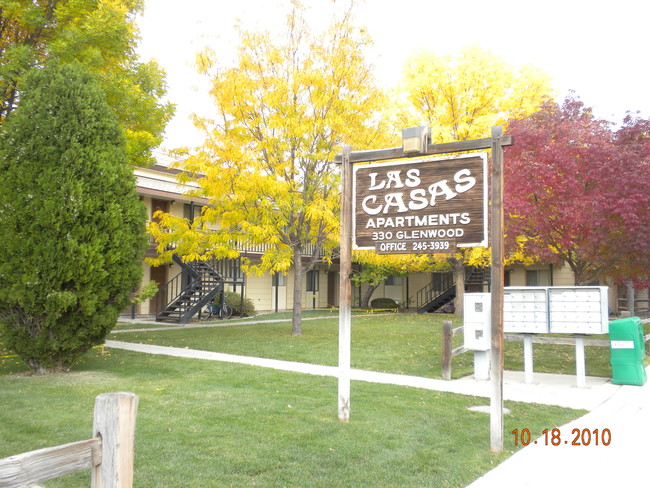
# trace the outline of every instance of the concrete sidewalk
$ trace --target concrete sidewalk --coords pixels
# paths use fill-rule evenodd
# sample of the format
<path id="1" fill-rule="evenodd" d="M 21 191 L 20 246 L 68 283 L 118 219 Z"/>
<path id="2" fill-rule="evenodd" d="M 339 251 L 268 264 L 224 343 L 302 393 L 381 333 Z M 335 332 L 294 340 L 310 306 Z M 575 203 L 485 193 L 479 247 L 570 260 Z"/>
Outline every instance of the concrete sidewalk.
<path id="1" fill-rule="evenodd" d="M 650 457 L 648 453 L 648 441 L 650 437 L 650 382 L 643 386 L 622 386 L 603 404 L 584 416 L 559 428 L 561 437 L 555 439 L 555 447 L 551 435 L 535 438 L 540 432 L 534 433 L 532 442 L 482 477 L 470 484 L 468 488 L 489 488 L 502 486 L 512 488 L 581 487 L 650 486 L 650 472 L 646 464 Z M 612 436 L 609 445 L 602 445 L 611 437 L 603 429 L 608 429 Z M 580 445 L 572 445 L 575 439 Z M 590 431 L 591 439 L 585 431 Z M 596 436 L 599 442 L 596 446 Z"/>
<path id="2" fill-rule="evenodd" d="M 650 382 L 643 386 L 618 386 L 603 378 L 587 377 L 585 388 L 575 387 L 575 376 L 535 373 L 533 384 L 525 384 L 523 372 L 504 371 L 504 400 L 554 405 L 570 408 L 590 410 L 588 414 L 559 428 L 559 439 L 539 432 L 531 432 L 532 439 L 529 445 L 471 484 L 468 488 L 491 488 L 500 486 L 518 488 L 600 486 L 617 486 L 622 483 L 644 486 L 650 486 L 650 477 L 645 463 L 649 457 L 646 445 L 650 436 Z M 225 354 L 180 348 L 112 341 L 106 341 L 106 347 L 155 354 L 245 364 L 307 374 L 338 377 L 338 367 Z M 449 381 L 352 369 L 351 380 L 400 385 L 481 397 L 490 399 L 490 381 L 475 380 L 471 377 Z M 511 442 L 510 433 L 506 433 L 506 442 Z M 575 439 L 581 445 L 571 445 Z M 548 425 L 549 432 L 556 426 Z"/>
<path id="3" fill-rule="evenodd" d="M 504 400 L 561 406 L 567 408 L 591 410 L 599 406 L 621 388 L 604 378 L 587 377 L 585 389 L 575 387 L 575 376 L 536 373 L 534 377 L 535 382 L 531 384 L 524 383 L 524 372 L 504 371 Z M 107 340 L 104 346 L 144 353 L 235 363 L 322 376 L 338 377 L 339 367 L 219 353 L 207 351 Z M 384 373 L 355 369 L 351 369 L 351 380 L 399 385 L 480 397 L 490 398 L 490 381 L 476 380 L 471 377 L 448 381 L 444 380 L 397 374 Z"/>

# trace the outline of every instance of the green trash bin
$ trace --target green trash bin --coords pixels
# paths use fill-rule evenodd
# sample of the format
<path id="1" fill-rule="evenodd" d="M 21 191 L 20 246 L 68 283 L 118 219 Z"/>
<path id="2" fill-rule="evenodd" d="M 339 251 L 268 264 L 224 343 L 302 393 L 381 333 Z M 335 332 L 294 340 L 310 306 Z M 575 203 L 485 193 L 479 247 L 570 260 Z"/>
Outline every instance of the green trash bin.
<path id="1" fill-rule="evenodd" d="M 643 361 L 646 354 L 642 324 L 638 317 L 631 317 L 613 321 L 609 323 L 610 348 L 610 363 L 612 367 L 612 383 L 620 385 L 644 385 L 647 379 L 646 371 Z"/>

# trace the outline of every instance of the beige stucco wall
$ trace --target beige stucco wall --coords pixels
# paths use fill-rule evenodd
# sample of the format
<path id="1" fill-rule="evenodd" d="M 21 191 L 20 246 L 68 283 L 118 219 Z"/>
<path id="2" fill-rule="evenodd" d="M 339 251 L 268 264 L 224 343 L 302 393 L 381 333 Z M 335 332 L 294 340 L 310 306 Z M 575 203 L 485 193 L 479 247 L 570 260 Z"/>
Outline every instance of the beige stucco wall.
<path id="1" fill-rule="evenodd" d="M 272 279 L 271 275 L 267 274 L 260 276 L 254 274 L 246 277 L 245 295 L 252 301 L 256 311 L 263 311 L 272 310 L 272 295 L 270 291 L 272 288 Z"/>
<path id="2" fill-rule="evenodd" d="M 413 273 L 409 275 L 409 289 L 410 303 L 409 308 L 415 308 L 417 304 L 417 293 L 423 288 L 430 284 L 432 280 L 432 273 Z"/>
<path id="3" fill-rule="evenodd" d="M 510 275 L 510 286 L 526 286 L 526 270 L 549 270 L 549 265 L 544 264 L 527 267 L 521 266 L 513 266 L 508 268 Z M 574 286 L 574 281 L 572 272 L 569 266 L 553 265 L 553 286 Z"/>
<path id="4" fill-rule="evenodd" d="M 150 281 L 150 271 L 151 267 L 145 260 L 142 264 L 143 268 L 143 276 L 142 283 L 145 284 Z M 146 300 L 139 305 L 139 309 L 138 313 L 143 315 L 147 315 L 151 312 L 150 309 L 150 300 Z"/>
<path id="5" fill-rule="evenodd" d="M 571 287 L 575 286 L 574 277 L 570 267 L 566 265 L 553 265 L 553 286 L 566 286 Z M 549 265 L 536 265 L 531 267 L 516 266 L 510 267 L 510 286 L 526 286 L 526 270 L 545 270 L 549 269 Z M 610 313 L 617 313 L 618 309 L 617 296 L 617 287 L 609 282 L 603 282 L 601 286 L 608 286 L 608 305 Z"/>

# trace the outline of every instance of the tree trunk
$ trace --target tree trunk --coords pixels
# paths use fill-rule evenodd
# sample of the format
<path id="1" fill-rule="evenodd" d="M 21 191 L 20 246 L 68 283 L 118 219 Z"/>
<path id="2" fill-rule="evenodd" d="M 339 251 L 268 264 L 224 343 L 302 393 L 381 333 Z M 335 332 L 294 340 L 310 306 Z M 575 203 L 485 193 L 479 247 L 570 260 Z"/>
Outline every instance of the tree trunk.
<path id="1" fill-rule="evenodd" d="M 302 249 L 299 245 L 294 248 L 294 267 L 295 271 L 294 282 L 293 310 L 292 325 L 292 335 L 302 335 L 301 325 L 302 315 L 302 279 L 303 275 L 302 256 Z"/>
<path id="2" fill-rule="evenodd" d="M 367 285 L 369 286 L 367 290 L 361 300 L 360 307 L 363 308 L 369 308 L 369 302 L 374 292 L 378 287 L 380 285 Z"/>
<path id="3" fill-rule="evenodd" d="M 586 284 L 589 280 L 585 275 L 583 271 L 582 267 L 579 266 L 578 265 L 574 271 L 574 285 L 577 286 L 585 286 Z"/>
<path id="4" fill-rule="evenodd" d="M 456 296 L 454 300 L 455 315 L 459 317 L 463 317 L 463 306 L 465 287 L 465 265 L 463 261 L 456 261 L 453 265 L 453 267 L 456 285 Z"/>
<path id="5" fill-rule="evenodd" d="M 626 295 L 627 309 L 632 317 L 636 315 L 635 307 L 635 293 L 634 286 L 632 282 L 628 282 L 626 285 Z"/>
<path id="6" fill-rule="evenodd" d="M 574 282 L 575 286 L 585 286 L 589 284 L 594 278 L 594 274 L 590 267 L 589 263 L 582 261 L 574 260 L 576 261 L 567 261 L 572 270 L 574 274 Z"/>

